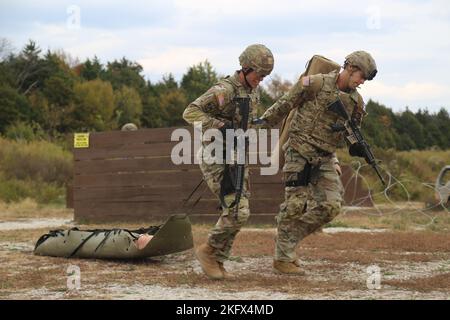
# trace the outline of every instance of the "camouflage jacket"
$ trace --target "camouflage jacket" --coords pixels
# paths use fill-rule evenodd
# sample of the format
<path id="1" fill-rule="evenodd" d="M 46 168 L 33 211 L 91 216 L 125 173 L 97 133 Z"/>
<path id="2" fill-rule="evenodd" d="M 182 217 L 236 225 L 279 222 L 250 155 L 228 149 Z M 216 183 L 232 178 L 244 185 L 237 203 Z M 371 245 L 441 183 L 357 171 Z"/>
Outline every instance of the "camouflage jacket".
<path id="1" fill-rule="evenodd" d="M 295 108 L 295 112 L 290 125 L 289 132 L 289 138 L 287 144 L 295 149 L 301 154 L 309 153 L 307 154 L 331 155 L 337 150 L 335 149 L 344 145 L 345 132 L 335 132 L 330 128 L 334 124 L 344 123 L 344 119 L 326 108 L 339 97 L 345 106 L 348 114 L 352 116 L 360 125 L 364 111 L 364 104 L 361 96 L 356 90 L 346 93 L 339 90 L 336 82 L 339 74 L 336 70 L 327 74 L 321 74 L 303 77 L 283 96 L 264 113 L 261 118 L 266 120 L 272 127 L 283 119 L 291 110 Z"/>
<path id="2" fill-rule="evenodd" d="M 231 121 L 236 125 L 240 123 L 240 117 L 238 109 L 234 101 L 234 97 L 250 97 L 251 101 L 250 108 L 249 124 L 256 117 L 257 107 L 260 99 L 258 90 L 251 90 L 243 86 L 239 81 L 239 73 L 237 72 L 232 76 L 228 76 L 222 79 L 194 101 L 188 105 L 183 114 L 184 120 L 191 124 L 201 121 L 203 130 L 219 127 L 220 122 Z"/>

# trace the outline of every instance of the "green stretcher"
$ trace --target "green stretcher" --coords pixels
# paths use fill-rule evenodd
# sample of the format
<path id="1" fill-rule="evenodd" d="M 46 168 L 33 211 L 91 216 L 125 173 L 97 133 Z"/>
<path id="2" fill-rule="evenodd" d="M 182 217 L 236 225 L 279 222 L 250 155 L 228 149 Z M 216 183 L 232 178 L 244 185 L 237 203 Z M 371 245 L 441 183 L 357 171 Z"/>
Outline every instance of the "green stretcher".
<path id="1" fill-rule="evenodd" d="M 73 258 L 116 259 L 136 259 L 164 255 L 184 251 L 193 248 L 193 239 L 191 225 L 189 218 L 185 215 L 172 215 L 161 226 L 153 226 L 136 230 L 118 229 L 79 230 L 78 228 L 73 228 L 69 230 L 53 230 L 46 234 L 40 237 L 35 246 L 34 255 Z"/>

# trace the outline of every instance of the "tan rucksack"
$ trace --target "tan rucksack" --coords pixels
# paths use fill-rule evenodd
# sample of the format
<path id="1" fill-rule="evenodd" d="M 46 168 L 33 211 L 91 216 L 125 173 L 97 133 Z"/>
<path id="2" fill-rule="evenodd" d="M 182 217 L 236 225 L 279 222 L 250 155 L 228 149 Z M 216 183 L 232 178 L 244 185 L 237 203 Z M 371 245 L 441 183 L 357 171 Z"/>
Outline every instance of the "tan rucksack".
<path id="1" fill-rule="evenodd" d="M 305 72 L 299 78 L 309 75 L 322 74 L 326 74 L 330 72 L 335 70 L 339 71 L 341 66 L 337 63 L 331 60 L 319 55 L 314 55 L 307 64 Z M 288 138 L 288 130 L 290 126 L 291 121 L 295 111 L 293 108 L 289 114 L 283 121 L 281 126 L 280 133 L 278 148 L 275 148 L 276 152 L 279 152 L 279 163 L 280 169 L 284 164 L 284 158 L 283 145 L 287 142 Z"/>

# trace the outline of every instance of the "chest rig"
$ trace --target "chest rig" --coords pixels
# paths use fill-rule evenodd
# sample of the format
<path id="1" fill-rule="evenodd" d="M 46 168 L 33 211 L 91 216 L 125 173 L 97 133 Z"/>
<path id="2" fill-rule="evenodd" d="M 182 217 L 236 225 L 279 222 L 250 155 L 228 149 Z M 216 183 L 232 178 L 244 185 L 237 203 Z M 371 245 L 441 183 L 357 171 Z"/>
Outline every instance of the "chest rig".
<path id="1" fill-rule="evenodd" d="M 358 109 L 358 97 L 355 92 L 347 93 L 341 91 L 336 87 L 337 72 L 323 75 L 323 86 L 314 99 L 305 103 L 297 109 L 291 124 L 291 129 L 292 135 L 299 137 L 297 144 L 297 149 L 302 157 L 307 161 L 303 170 L 297 173 L 297 178 L 292 181 L 286 181 L 286 186 L 290 187 L 307 186 L 310 182 L 314 182 L 318 177 L 319 170 L 323 162 L 330 159 L 332 155 L 338 147 L 343 146 L 345 142 L 345 133 L 342 131 L 337 131 L 333 128 L 344 126 L 346 118 L 330 110 L 330 105 L 338 99 L 342 101 L 348 115 L 355 116 Z"/>
<path id="2" fill-rule="evenodd" d="M 219 83 L 225 83 L 233 88 L 233 92 L 227 104 L 220 109 L 212 110 L 213 116 L 218 119 L 228 124 L 232 124 L 235 129 L 238 127 L 242 120 L 242 118 L 238 110 L 236 102 L 236 98 L 250 98 L 249 123 L 257 117 L 257 109 L 256 107 L 259 103 L 259 98 L 257 93 L 255 92 L 248 93 L 244 87 L 235 83 L 235 80 L 228 76 L 220 81 Z"/>
<path id="3" fill-rule="evenodd" d="M 293 135 L 297 135 L 301 141 L 311 145 L 320 153 L 325 155 L 335 152 L 336 148 L 340 147 L 344 145 L 344 132 L 335 132 L 332 128 L 337 125 L 344 125 L 345 119 L 337 114 L 329 110 L 329 105 L 340 98 L 344 105 L 348 114 L 352 116 L 357 107 L 358 101 L 357 96 L 353 93 L 346 93 L 339 90 L 336 86 L 336 81 L 337 73 L 331 73 L 323 76 L 324 78 L 323 86 L 314 99 L 305 103 L 296 110 L 295 121 L 293 120 L 291 124 L 291 131 Z"/>

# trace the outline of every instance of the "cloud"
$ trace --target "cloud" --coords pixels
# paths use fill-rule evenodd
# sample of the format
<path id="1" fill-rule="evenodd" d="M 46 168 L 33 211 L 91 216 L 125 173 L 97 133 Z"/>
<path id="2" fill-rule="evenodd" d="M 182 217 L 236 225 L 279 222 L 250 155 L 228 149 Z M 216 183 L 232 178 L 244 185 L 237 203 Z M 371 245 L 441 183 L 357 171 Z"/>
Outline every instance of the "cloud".
<path id="1" fill-rule="evenodd" d="M 394 108 L 403 108 L 407 102 L 413 108 L 427 104 L 435 106 L 450 105 L 450 100 L 443 88 L 448 89 L 450 82 L 446 72 L 450 67 L 450 3 L 443 0 L 419 1 L 336 1 L 258 0 L 214 2 L 203 0 L 142 1 L 76 1 L 81 10 L 81 29 L 69 30 L 66 25 L 68 17 L 67 8 L 73 1 L 63 0 L 56 3 L 46 0 L 34 3 L 21 0 L 3 1 L 0 5 L 0 27 L 15 47 L 20 48 L 30 39 L 36 40 L 43 49 L 63 49 L 73 56 L 78 56 L 81 60 L 96 55 L 104 62 L 125 57 L 143 64 L 145 75 L 155 82 L 170 71 L 179 79 L 189 66 L 208 59 L 220 74 L 231 74 L 238 66 L 238 55 L 250 43 L 265 43 L 275 54 L 275 73 L 293 82 L 304 69 L 305 64 L 312 55 L 321 54 L 341 64 L 348 53 L 361 49 L 371 52 L 377 61 L 379 72 L 375 80 L 364 85 L 363 92 Z"/>
<path id="2" fill-rule="evenodd" d="M 172 47 L 160 52 L 148 53 L 146 57 L 138 60 L 138 61 L 148 73 L 155 74 L 163 74 L 171 72 L 175 74 L 179 74 L 185 72 L 188 67 L 208 59 L 210 60 L 216 56 L 216 50 L 208 48 L 199 48 L 177 47 Z"/>
<path id="3" fill-rule="evenodd" d="M 371 99 L 387 105 L 394 104 L 399 110 L 403 109 L 407 106 L 414 106 L 414 108 L 409 108 L 415 110 L 419 108 L 427 108 L 431 111 L 437 111 L 446 105 L 450 105 L 450 85 L 430 82 L 417 82 L 413 81 L 400 85 L 388 85 L 380 81 L 372 80 L 374 81 L 367 82 L 361 87 L 360 92 L 366 100 Z"/>

